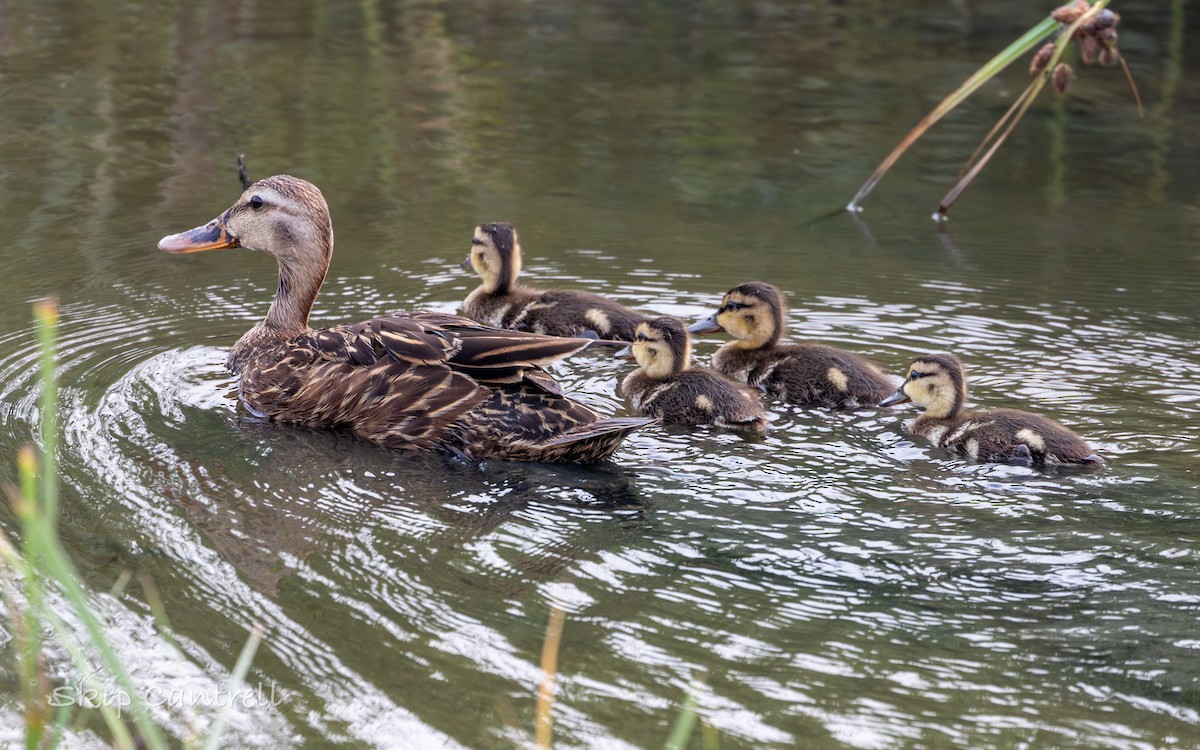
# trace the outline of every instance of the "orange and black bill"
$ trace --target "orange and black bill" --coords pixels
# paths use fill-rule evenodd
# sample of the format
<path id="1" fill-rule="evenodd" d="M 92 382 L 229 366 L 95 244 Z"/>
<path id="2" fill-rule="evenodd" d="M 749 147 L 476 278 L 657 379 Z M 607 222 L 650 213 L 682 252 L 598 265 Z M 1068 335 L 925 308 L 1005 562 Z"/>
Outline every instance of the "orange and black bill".
<path id="1" fill-rule="evenodd" d="M 174 254 L 183 254 L 218 249 L 235 248 L 240 246 L 237 238 L 229 232 L 226 223 L 228 212 L 200 227 L 187 231 L 167 236 L 161 239 L 158 244 L 158 248 L 163 251 Z"/>

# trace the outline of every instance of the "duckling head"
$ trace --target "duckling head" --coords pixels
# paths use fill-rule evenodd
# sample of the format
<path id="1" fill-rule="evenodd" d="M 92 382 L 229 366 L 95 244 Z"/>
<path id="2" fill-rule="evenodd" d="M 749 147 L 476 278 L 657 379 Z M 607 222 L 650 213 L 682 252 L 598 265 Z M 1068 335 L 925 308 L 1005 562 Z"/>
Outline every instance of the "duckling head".
<path id="1" fill-rule="evenodd" d="M 726 331 L 736 338 L 735 346 L 747 349 L 755 349 L 773 346 L 782 338 L 787 312 L 783 294 L 776 286 L 763 282 L 749 282 L 736 287 L 725 294 L 716 313 L 690 326 L 687 330 L 693 333 Z"/>
<path id="2" fill-rule="evenodd" d="M 471 250 L 467 259 L 462 264 L 464 268 L 469 264 L 481 278 L 484 291 L 490 294 L 504 294 L 515 285 L 521 266 L 521 249 L 517 232 L 511 224 L 503 223 L 489 223 L 477 226 L 474 231 Z"/>
<path id="3" fill-rule="evenodd" d="M 632 344 L 615 355 L 619 357 L 633 357 L 648 377 L 657 380 L 668 378 L 686 369 L 690 362 L 690 338 L 681 321 L 669 316 L 661 316 L 638 324 Z"/>
<path id="4" fill-rule="evenodd" d="M 964 407 L 967 399 L 967 385 L 964 371 L 958 359 L 950 354 L 940 353 L 919 357 L 911 363 L 904 382 L 895 394 L 883 400 L 879 405 L 888 406 L 911 401 L 924 409 L 927 417 L 938 419 L 951 417 Z"/>

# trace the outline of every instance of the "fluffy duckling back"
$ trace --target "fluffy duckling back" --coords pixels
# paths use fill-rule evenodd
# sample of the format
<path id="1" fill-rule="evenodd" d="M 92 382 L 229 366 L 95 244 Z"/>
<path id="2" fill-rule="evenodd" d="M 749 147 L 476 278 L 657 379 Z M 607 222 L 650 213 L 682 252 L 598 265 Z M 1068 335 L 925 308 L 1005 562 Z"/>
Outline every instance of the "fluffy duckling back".
<path id="1" fill-rule="evenodd" d="M 1041 467 L 1047 464 L 1100 464 L 1104 461 L 1082 438 L 1060 424 L 1039 415 L 1013 409 L 971 411 L 966 409 L 967 383 L 961 363 L 951 354 L 932 354 L 913 360 L 902 386 L 883 405 L 913 402 L 926 410 L 907 427 L 911 433 L 923 437 L 936 445 L 978 461 L 1011 463 Z"/>
<path id="2" fill-rule="evenodd" d="M 736 287 L 725 294 L 717 313 L 688 327 L 691 333 L 726 331 L 737 339 L 721 347 L 713 357 L 713 366 L 720 372 L 734 379 L 762 389 L 786 402 L 803 406 L 851 407 L 876 405 L 894 390 L 895 385 L 878 366 L 863 357 L 835 347 L 817 343 L 781 344 L 786 322 L 786 307 L 782 292 L 773 285 L 762 282 L 749 282 Z"/>
<path id="3" fill-rule="evenodd" d="M 632 341 L 637 324 L 647 319 L 646 315 L 625 307 L 594 293 L 574 290 L 543 290 L 518 283 L 522 254 L 517 232 L 511 224 L 491 223 L 475 227 L 470 255 L 461 265 L 472 267 L 483 281 L 465 300 L 461 313 L 477 321 L 500 328 L 561 336 L 580 336 Z"/>
<path id="4" fill-rule="evenodd" d="M 767 426 L 766 413 L 761 404 L 757 393 L 711 370 L 690 366 L 690 338 L 682 323 L 675 318 L 663 316 L 642 323 L 637 327 L 633 344 L 616 355 L 635 358 L 639 367 L 621 382 L 621 392 L 642 415 L 661 418 L 664 423 L 687 424 L 711 424 L 721 427 L 763 433 Z"/>

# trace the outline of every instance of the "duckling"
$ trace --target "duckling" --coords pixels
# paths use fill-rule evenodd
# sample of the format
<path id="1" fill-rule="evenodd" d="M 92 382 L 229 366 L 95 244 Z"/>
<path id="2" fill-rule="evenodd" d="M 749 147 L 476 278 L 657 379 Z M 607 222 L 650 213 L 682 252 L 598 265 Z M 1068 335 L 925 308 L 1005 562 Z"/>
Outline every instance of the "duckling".
<path id="1" fill-rule="evenodd" d="M 241 399 L 252 412 L 280 421 L 316 428 L 342 428 L 389 448 L 442 451 L 467 458 L 572 462 L 590 462 L 608 458 L 631 431 L 655 422 L 640 418 L 605 418 L 586 405 L 568 398 L 543 365 L 596 343 L 593 339 L 553 337 L 491 328 L 458 316 L 428 312 L 394 312 L 360 322 L 313 330 L 308 324 L 309 313 L 327 274 L 333 252 L 333 231 L 327 203 L 317 186 L 292 176 L 278 175 L 253 183 L 235 204 L 204 226 L 162 238 L 159 249 L 175 254 L 242 247 L 264 251 L 278 261 L 279 286 L 265 318 L 232 346 L 225 367 L 238 376 Z"/>
<path id="2" fill-rule="evenodd" d="M 711 424 L 721 427 L 761 433 L 767 429 L 767 415 L 754 391 L 712 370 L 689 366 L 691 345 L 689 335 L 681 322 L 669 316 L 662 316 L 638 324 L 632 345 L 618 352 L 614 356 L 634 358 L 639 366 L 622 381 L 620 391 L 643 416 L 660 418 L 664 423 L 687 424 Z"/>
<path id="3" fill-rule="evenodd" d="M 1062 425 L 1042 416 L 1014 409 L 966 410 L 967 382 L 961 363 L 953 355 L 940 353 L 920 357 L 913 361 L 902 386 L 881 404 L 886 406 L 911 401 L 925 411 L 907 427 L 910 433 L 923 437 L 936 445 L 978 461 L 1008 463 L 1040 467 L 1050 464 L 1102 464 L 1103 460 L 1083 439 Z"/>
<path id="4" fill-rule="evenodd" d="M 895 384 L 877 365 L 863 357 L 835 347 L 817 343 L 781 344 L 787 313 L 783 294 L 776 286 L 763 282 L 749 282 L 736 287 L 725 294 L 716 313 L 688 327 L 690 333 L 728 332 L 737 339 L 719 348 L 711 362 L 716 370 L 734 379 L 762 389 L 788 403 L 804 406 L 851 407 L 876 405 L 894 390 Z"/>
<path id="5" fill-rule="evenodd" d="M 522 253 L 517 232 L 512 225 L 505 223 L 490 223 L 477 226 L 474 230 L 471 253 L 460 265 L 473 268 L 483 281 L 463 303 L 462 314 L 482 323 L 500 328 L 561 336 L 579 336 L 631 342 L 638 324 L 649 317 L 591 292 L 572 290 L 543 290 L 521 284 L 517 280 L 521 267 Z"/>

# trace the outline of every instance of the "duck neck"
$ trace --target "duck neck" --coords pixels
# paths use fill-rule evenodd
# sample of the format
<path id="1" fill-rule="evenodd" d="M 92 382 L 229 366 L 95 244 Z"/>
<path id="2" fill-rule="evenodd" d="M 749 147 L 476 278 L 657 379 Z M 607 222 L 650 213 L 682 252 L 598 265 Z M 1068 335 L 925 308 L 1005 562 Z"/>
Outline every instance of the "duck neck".
<path id="1" fill-rule="evenodd" d="M 294 256 L 279 256 L 279 281 L 277 291 L 263 323 L 265 327 L 290 337 L 308 330 L 308 318 L 317 295 L 327 273 L 329 253 L 325 252 L 326 261 L 321 265 L 301 263 L 293 260 Z"/>
<path id="2" fill-rule="evenodd" d="M 279 285 L 266 317 L 238 340 L 232 348 L 226 361 L 227 370 L 239 375 L 253 360 L 260 349 L 287 340 L 308 330 L 308 316 L 327 272 L 332 251 L 332 233 L 323 243 L 319 259 L 289 251 L 276 254 L 279 271 Z"/>
<path id="3" fill-rule="evenodd" d="M 485 278 L 483 285 L 487 294 L 502 295 L 510 293 L 516 286 L 521 267 L 521 251 L 519 245 L 515 245 L 509 252 L 500 254 L 500 267 L 497 272 L 489 278 Z"/>

